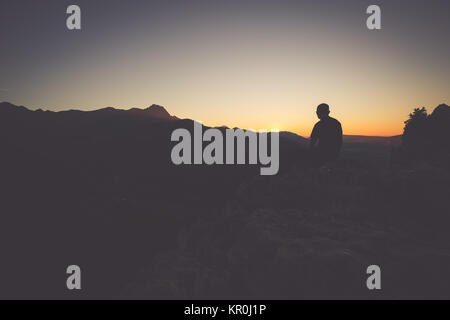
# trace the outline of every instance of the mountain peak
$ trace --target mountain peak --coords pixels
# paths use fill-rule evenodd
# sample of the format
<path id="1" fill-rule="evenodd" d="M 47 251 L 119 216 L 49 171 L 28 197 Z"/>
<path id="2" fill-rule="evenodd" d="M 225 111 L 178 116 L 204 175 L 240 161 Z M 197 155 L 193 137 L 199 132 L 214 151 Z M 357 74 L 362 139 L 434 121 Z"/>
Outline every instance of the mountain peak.
<path id="1" fill-rule="evenodd" d="M 156 104 L 154 104 L 149 107 L 145 109 L 133 108 L 127 111 L 128 112 L 143 116 L 159 119 L 164 119 L 169 120 L 178 119 L 175 117 L 170 115 L 164 107 Z"/>
<path id="2" fill-rule="evenodd" d="M 163 106 L 155 104 L 152 104 L 151 106 L 144 110 L 147 112 L 150 112 L 153 116 L 163 118 L 171 118 L 171 116 Z"/>
<path id="3" fill-rule="evenodd" d="M 173 118 L 170 114 L 164 107 L 157 104 L 152 104 L 151 106 L 146 109 L 142 110 L 146 113 L 145 114 L 153 118 L 164 119 L 171 119 Z"/>

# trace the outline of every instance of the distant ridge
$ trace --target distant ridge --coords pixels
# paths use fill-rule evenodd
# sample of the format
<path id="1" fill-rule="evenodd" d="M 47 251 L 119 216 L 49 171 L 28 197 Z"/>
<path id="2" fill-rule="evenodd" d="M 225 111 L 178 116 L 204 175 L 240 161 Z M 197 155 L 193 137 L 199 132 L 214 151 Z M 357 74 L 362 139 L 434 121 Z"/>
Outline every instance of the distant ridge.
<path id="1" fill-rule="evenodd" d="M 362 143 L 379 144 L 392 146 L 396 146 L 401 144 L 401 135 L 399 135 L 388 137 L 374 136 L 352 135 L 344 135 L 343 137 L 344 143 Z"/>
<path id="2" fill-rule="evenodd" d="M 89 111 L 74 110 L 60 111 L 44 111 L 47 113 L 59 114 L 72 113 L 90 113 L 126 115 L 150 118 L 150 119 L 165 120 L 182 120 L 177 117 L 172 115 L 162 106 L 157 104 L 153 104 L 146 109 L 132 108 L 127 110 L 110 107 Z M 375 136 L 353 135 L 344 135 L 343 137 L 344 143 L 376 144 L 390 146 L 396 146 L 401 145 L 401 135 L 399 135 L 388 137 Z M 33 113 L 40 113 L 45 112 L 41 109 L 34 111 L 30 110 L 23 106 L 17 106 L 8 102 L 0 102 L 0 112 L 6 112 L 10 113 L 27 111 Z M 281 131 L 279 136 L 300 144 L 307 144 L 309 139 L 288 131 Z M 450 116 L 450 107 L 444 103 L 435 108 L 431 116 L 441 115 Z M 220 129 L 227 129 L 227 126 L 221 126 Z"/>
<path id="3" fill-rule="evenodd" d="M 4 111 L 3 112 L 7 111 L 11 112 L 18 111 L 30 111 L 30 110 L 23 106 L 18 106 L 8 102 L 0 102 L 0 111 Z"/>
<path id="4" fill-rule="evenodd" d="M 305 144 L 309 143 L 309 139 L 303 137 L 294 133 L 287 131 L 281 131 L 280 133 L 280 137 L 283 137 L 294 142 Z"/>
<path id="5" fill-rule="evenodd" d="M 149 107 L 145 109 L 134 108 L 127 110 L 121 109 L 117 109 L 112 107 L 108 107 L 90 111 L 75 110 L 53 111 L 45 111 L 45 112 L 57 114 L 72 113 L 85 113 L 114 114 L 114 113 L 121 114 L 125 114 L 143 116 L 156 119 L 167 120 L 180 120 L 175 116 L 171 116 L 164 107 L 156 104 L 154 104 Z M 39 113 L 44 111 L 40 108 L 34 111 L 31 110 L 23 106 L 17 106 L 11 103 L 7 102 L 0 102 L 0 112 L 11 112 L 26 111 Z"/>

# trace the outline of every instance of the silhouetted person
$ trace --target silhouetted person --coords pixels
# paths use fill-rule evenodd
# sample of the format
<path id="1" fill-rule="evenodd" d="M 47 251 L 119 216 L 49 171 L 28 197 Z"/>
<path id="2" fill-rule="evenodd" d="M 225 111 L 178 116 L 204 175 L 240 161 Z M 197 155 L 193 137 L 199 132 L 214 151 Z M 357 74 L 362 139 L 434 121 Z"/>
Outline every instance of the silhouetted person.
<path id="1" fill-rule="evenodd" d="M 317 108 L 317 115 L 320 121 L 316 123 L 311 134 L 310 143 L 310 148 L 312 152 L 312 160 L 314 166 L 322 166 L 328 162 L 337 160 L 339 156 L 342 145 L 342 128 L 339 121 L 329 116 L 330 110 L 328 104 L 320 104 Z"/>

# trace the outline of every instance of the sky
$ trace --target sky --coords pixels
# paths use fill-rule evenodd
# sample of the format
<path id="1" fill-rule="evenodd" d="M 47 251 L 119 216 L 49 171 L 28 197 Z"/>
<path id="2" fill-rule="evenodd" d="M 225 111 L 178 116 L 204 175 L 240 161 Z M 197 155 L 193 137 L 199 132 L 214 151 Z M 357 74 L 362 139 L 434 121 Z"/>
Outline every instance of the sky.
<path id="1" fill-rule="evenodd" d="M 388 1 L 342 0 L 296 0 L 121 0 L 0 0 L 0 100 L 35 109 L 61 110 L 74 109 L 91 110 L 105 107 L 128 108 L 137 107 L 144 108 L 154 104 L 164 105 L 171 114 L 200 121 L 207 125 L 237 127 L 249 129 L 284 129 L 308 137 L 316 120 L 315 107 L 323 101 L 331 106 L 331 115 L 341 121 L 345 134 L 390 136 L 401 133 L 407 116 L 414 108 L 425 106 L 430 110 L 442 103 L 450 104 L 450 0 L 392 0 Z M 69 31 L 66 26 L 66 8 L 72 4 L 80 5 L 82 30 Z M 366 8 L 372 4 L 380 5 L 382 30 L 369 30 L 366 26 Z"/>

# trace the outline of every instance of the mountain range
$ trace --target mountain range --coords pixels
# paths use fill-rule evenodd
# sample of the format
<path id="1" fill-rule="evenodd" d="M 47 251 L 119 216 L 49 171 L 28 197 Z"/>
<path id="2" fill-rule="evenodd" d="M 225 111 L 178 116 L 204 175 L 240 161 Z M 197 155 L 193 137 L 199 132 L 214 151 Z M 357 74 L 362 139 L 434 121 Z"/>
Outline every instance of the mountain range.
<path id="1" fill-rule="evenodd" d="M 59 115 L 82 113 L 82 112 L 114 116 L 121 116 L 125 117 L 134 116 L 138 116 L 149 119 L 168 120 L 180 120 L 178 117 L 170 115 L 170 113 L 162 106 L 154 104 L 149 107 L 144 109 L 134 108 L 127 110 L 109 107 L 91 111 L 86 111 L 72 110 L 55 112 L 51 111 L 44 111 L 40 109 L 33 111 L 22 106 L 17 106 L 8 102 L 0 102 L 0 112 L 4 114 L 22 111 L 51 114 L 61 114 Z M 389 137 L 355 135 L 354 135 L 343 135 L 344 143 L 382 144 L 383 145 L 395 146 L 401 144 L 401 135 Z M 305 144 L 309 142 L 309 139 L 288 131 L 281 131 L 280 136 L 294 142 L 301 144 Z M 219 128 L 227 128 L 225 125 Z"/>

